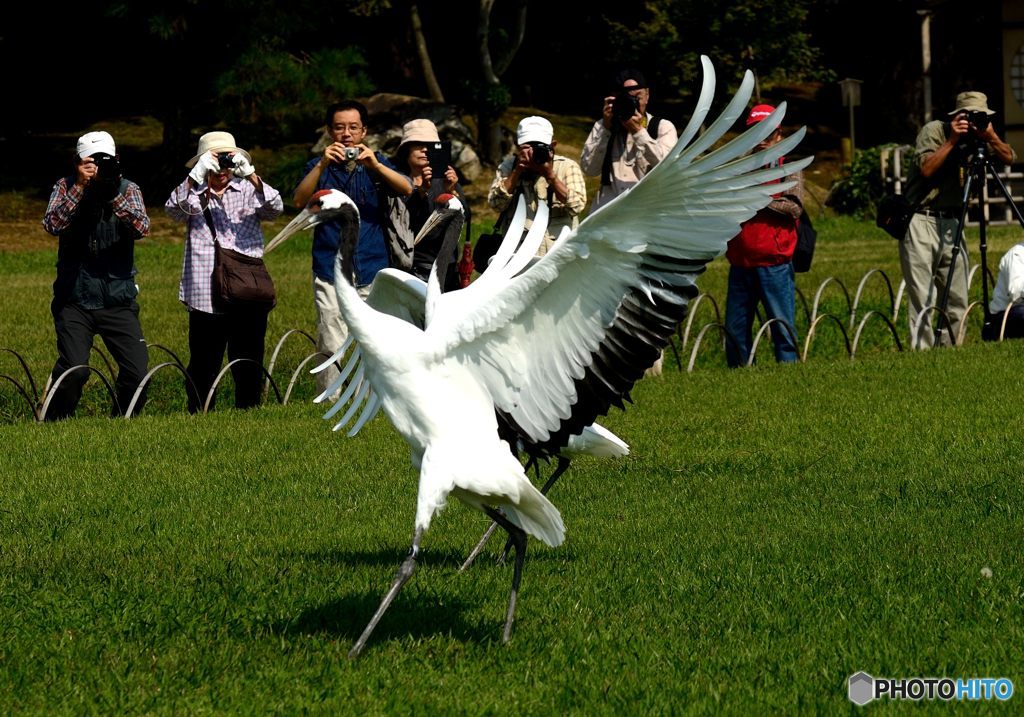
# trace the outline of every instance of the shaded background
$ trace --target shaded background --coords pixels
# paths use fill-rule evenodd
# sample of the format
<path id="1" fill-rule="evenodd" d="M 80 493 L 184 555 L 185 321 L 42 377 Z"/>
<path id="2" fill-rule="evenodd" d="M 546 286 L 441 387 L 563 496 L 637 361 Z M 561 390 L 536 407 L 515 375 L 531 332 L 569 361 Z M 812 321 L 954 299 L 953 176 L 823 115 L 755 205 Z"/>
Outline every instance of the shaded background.
<path id="1" fill-rule="evenodd" d="M 738 82 L 743 67 L 755 69 L 764 101 L 790 101 L 787 124 L 809 126 L 806 152 L 835 152 L 848 130 L 848 110 L 841 105 L 839 78 L 863 79 L 861 107 L 856 110 L 857 147 L 912 141 L 923 116 L 919 10 L 932 11 L 932 95 L 937 113 L 947 112 L 957 91 L 969 87 L 987 92 L 997 110 L 1002 107 L 1001 0 L 969 2 L 887 2 L 883 15 L 863 3 L 840 0 L 789 3 L 665 0 L 642 3 L 493 1 L 487 40 L 495 58 L 516 45 L 517 18 L 524 18 L 522 38 L 498 85 L 486 83 L 480 64 L 480 1 L 327 3 L 218 0 L 158 0 L 147 4 L 95 1 L 64 12 L 40 3 L 20 8 L 20 20 L 7 23 L 0 38 L 0 58 L 7 69 L 7 110 L 0 114 L 0 189 L 48 192 L 54 178 L 53 163 L 38 158 L 53 149 L 55 132 L 75 135 L 104 120 L 130 118 L 142 127 L 154 120 L 162 138 L 145 156 L 146 181 L 179 177 L 182 158 L 193 154 L 197 134 L 224 123 L 251 146 L 312 145 L 324 106 L 337 98 L 387 92 L 428 96 L 411 29 L 410 10 L 415 6 L 444 100 L 484 126 L 510 104 L 589 118 L 596 117 L 611 72 L 627 65 L 642 68 L 654 86 L 651 109 L 681 124 L 700 81 L 698 55 L 707 53 L 719 75 L 718 103 Z M 74 141 L 60 140 L 57 151 L 69 156 Z"/>

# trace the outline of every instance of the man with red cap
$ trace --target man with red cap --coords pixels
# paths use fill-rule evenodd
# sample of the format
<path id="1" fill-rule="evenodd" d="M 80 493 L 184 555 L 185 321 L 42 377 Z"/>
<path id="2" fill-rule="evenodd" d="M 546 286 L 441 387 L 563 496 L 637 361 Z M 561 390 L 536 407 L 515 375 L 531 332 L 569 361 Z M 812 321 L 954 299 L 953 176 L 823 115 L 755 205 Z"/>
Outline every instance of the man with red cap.
<path id="1" fill-rule="evenodd" d="M 751 349 L 753 320 L 758 302 L 764 306 L 767 320 L 779 320 L 771 326 L 776 360 L 780 362 L 796 362 L 798 358 L 795 324 L 795 285 L 792 258 L 797 243 L 797 221 L 802 212 L 802 174 L 798 172 L 785 179 L 797 181 L 797 185 L 783 194 L 776 195 L 768 206 L 742 225 L 740 233 L 729 242 L 726 255 L 730 264 L 726 305 L 726 353 L 729 367 L 738 367 L 748 363 Z M 764 120 L 776 110 L 772 105 L 761 104 L 752 108 L 746 120 L 748 127 Z M 782 140 L 782 131 L 778 128 L 755 148 L 760 152 Z"/>

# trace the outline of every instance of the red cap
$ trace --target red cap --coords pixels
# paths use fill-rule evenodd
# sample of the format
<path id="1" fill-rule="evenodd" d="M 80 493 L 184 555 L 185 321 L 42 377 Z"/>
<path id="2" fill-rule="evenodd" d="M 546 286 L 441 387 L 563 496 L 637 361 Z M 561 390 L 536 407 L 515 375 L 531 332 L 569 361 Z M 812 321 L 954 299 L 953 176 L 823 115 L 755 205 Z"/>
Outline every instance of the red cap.
<path id="1" fill-rule="evenodd" d="M 753 107 L 750 111 L 746 120 L 746 126 L 750 126 L 763 120 L 769 116 L 776 108 L 770 105 L 764 104 L 760 104 Z"/>

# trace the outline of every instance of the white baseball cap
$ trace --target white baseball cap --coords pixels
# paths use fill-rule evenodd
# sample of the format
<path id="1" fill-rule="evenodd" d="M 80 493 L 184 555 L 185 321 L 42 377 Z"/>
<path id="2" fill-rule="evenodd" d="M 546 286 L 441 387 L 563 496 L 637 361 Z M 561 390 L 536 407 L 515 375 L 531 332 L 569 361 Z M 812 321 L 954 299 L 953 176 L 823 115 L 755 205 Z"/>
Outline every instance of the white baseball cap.
<path id="1" fill-rule="evenodd" d="M 517 144 L 521 145 L 526 143 L 535 141 L 547 144 L 551 144 L 553 137 L 553 128 L 551 123 L 547 119 L 537 116 L 530 116 L 522 120 L 519 124 L 517 130 Z"/>
<path id="2" fill-rule="evenodd" d="M 105 131 L 94 131 L 85 134 L 79 138 L 76 151 L 79 158 L 84 158 L 92 156 L 98 153 L 103 153 L 113 156 L 117 155 L 114 141 L 111 135 Z"/>

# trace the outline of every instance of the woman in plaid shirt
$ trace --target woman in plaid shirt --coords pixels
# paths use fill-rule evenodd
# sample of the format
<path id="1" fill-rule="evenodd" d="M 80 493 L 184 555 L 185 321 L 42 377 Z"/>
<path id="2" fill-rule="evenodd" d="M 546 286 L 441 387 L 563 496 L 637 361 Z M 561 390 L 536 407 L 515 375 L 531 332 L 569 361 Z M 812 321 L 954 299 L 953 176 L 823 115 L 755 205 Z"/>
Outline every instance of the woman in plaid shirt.
<path id="1" fill-rule="evenodd" d="M 277 218 L 283 212 L 283 202 L 278 191 L 266 183 L 256 174 L 248 153 L 236 146 L 233 136 L 226 132 L 209 132 L 200 138 L 197 155 L 185 165 L 192 169 L 188 176 L 172 193 L 165 205 L 166 212 L 173 219 L 186 224 L 186 242 L 179 298 L 189 311 L 189 338 L 190 360 L 187 370 L 193 385 L 188 387 L 188 408 L 191 413 L 202 411 L 227 349 L 228 360 L 251 359 L 233 366 L 236 408 L 248 408 L 259 404 L 262 390 L 261 383 L 264 348 L 268 311 L 215 305 L 212 296 L 212 279 L 215 239 L 224 247 L 255 257 L 262 257 L 264 242 L 260 222 Z M 209 409 L 213 407 L 214 397 L 210 397 Z"/>

